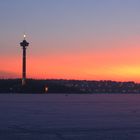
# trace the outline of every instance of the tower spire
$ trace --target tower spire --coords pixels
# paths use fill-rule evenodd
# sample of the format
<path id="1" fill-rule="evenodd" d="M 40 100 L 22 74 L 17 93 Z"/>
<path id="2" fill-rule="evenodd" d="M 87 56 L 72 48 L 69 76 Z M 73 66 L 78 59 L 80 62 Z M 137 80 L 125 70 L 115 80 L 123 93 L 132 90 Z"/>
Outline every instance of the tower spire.
<path id="1" fill-rule="evenodd" d="M 26 39 L 26 34 L 23 35 L 24 39 L 25 41 Z"/>

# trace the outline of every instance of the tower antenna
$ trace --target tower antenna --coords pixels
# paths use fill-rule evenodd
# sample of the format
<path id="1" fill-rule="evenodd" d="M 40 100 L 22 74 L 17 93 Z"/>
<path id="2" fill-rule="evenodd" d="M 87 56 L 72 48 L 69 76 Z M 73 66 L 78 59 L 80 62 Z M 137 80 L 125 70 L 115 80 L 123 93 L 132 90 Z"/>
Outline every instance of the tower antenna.
<path id="1" fill-rule="evenodd" d="M 25 41 L 26 39 L 26 34 L 23 35 L 24 39 Z"/>

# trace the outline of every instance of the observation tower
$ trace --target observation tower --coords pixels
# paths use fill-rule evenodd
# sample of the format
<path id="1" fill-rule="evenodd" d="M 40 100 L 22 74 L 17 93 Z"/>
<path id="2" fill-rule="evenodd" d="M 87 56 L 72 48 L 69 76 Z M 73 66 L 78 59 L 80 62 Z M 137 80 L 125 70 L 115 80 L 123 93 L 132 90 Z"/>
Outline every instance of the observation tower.
<path id="1" fill-rule="evenodd" d="M 24 35 L 24 39 L 23 40 L 20 44 L 20 46 L 21 46 L 23 50 L 22 63 L 22 86 L 25 86 L 26 84 L 26 50 L 29 45 L 29 44 L 26 40 L 26 35 Z"/>

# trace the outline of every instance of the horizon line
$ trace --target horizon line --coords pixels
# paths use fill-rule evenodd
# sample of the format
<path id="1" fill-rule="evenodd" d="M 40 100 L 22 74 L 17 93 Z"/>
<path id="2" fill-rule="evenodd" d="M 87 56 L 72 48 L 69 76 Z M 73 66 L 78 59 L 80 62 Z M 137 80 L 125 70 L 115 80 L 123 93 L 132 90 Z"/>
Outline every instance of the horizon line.
<path id="1" fill-rule="evenodd" d="M 118 82 L 123 82 L 121 83 L 126 82 L 132 82 L 136 84 L 140 84 L 140 82 L 135 82 L 134 80 L 130 80 L 124 81 L 126 80 L 122 81 L 124 80 L 120 81 L 122 80 L 98 80 L 92 79 L 94 80 L 88 79 L 71 79 L 57 78 L 27 78 L 27 80 L 60 80 L 73 81 L 102 81 L 106 82 L 104 81 Z M 21 80 L 23 79 L 16 77 L 18 78 L 0 78 L 0 80 Z"/>

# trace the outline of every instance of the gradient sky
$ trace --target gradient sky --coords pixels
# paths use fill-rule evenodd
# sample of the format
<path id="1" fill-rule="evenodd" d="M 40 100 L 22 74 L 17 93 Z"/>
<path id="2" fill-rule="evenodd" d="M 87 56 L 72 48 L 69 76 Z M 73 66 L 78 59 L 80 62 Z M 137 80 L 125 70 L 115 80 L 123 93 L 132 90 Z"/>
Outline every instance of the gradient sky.
<path id="1" fill-rule="evenodd" d="M 27 40 L 31 43 L 27 50 L 27 76 L 31 78 L 52 78 L 75 79 L 98 80 L 103 80 L 132 81 L 140 82 L 140 0 L 13 0 L 1 0 L 0 5 L 0 78 L 12 78 L 21 77 L 22 48 L 18 45 L 23 38 L 23 34 L 27 33 Z"/>

